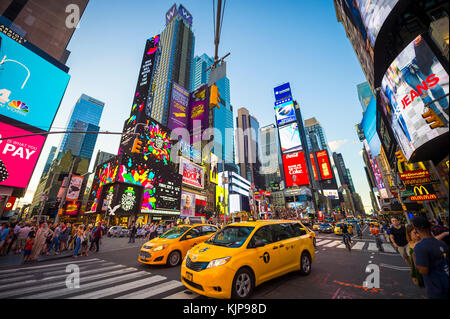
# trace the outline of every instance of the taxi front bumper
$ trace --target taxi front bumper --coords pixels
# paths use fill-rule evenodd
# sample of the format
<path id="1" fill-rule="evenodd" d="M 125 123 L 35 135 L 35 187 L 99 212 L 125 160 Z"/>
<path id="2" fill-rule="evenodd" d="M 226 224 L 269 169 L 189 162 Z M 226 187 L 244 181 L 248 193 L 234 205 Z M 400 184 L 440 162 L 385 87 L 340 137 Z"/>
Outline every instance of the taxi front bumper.
<path id="1" fill-rule="evenodd" d="M 166 249 L 164 249 L 160 251 L 156 251 L 156 252 L 151 249 L 141 249 L 138 257 L 138 261 L 145 264 L 158 265 L 166 264 L 167 260 L 167 253 Z"/>

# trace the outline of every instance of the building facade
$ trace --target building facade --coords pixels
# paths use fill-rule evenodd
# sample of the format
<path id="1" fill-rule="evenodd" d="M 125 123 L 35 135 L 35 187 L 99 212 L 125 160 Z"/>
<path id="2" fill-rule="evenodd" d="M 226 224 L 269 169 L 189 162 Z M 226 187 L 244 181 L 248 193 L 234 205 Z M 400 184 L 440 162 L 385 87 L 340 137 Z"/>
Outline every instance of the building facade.
<path id="1" fill-rule="evenodd" d="M 44 175 L 48 172 L 53 161 L 54 160 L 57 149 L 57 147 L 56 146 L 52 146 L 52 147 L 49 154 L 45 165 L 43 171 L 42 175 Z"/>
<path id="2" fill-rule="evenodd" d="M 333 158 L 335 166 L 338 172 L 339 178 L 341 185 L 348 185 L 349 189 L 354 194 L 355 190 L 350 174 L 349 176 L 350 171 L 346 168 L 344 160 L 342 154 L 340 153 L 333 152 Z"/>

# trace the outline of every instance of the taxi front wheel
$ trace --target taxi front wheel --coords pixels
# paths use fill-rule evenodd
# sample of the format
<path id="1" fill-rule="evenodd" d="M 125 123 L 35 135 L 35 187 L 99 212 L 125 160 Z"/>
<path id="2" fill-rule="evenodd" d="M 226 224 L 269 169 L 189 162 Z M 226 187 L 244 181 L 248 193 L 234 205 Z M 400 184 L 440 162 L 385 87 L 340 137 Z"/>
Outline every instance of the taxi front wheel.
<path id="1" fill-rule="evenodd" d="M 172 267 L 174 267 L 178 265 L 181 259 L 181 255 L 179 251 L 174 251 L 170 253 L 167 259 L 167 264 Z"/>
<path id="2" fill-rule="evenodd" d="M 234 278 L 232 288 L 232 299 L 245 299 L 249 297 L 252 293 L 254 288 L 254 284 L 253 275 L 249 269 L 245 268 L 239 269 Z"/>
<path id="3" fill-rule="evenodd" d="M 310 274 L 311 270 L 311 258 L 308 252 L 303 252 L 301 256 L 300 263 L 300 275 L 305 276 Z"/>

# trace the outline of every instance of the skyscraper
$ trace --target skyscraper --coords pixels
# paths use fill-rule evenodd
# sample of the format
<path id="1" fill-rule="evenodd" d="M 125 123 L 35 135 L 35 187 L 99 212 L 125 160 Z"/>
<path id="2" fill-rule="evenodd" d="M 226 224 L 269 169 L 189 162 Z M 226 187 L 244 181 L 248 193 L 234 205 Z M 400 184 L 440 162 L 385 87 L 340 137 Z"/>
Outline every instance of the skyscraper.
<path id="1" fill-rule="evenodd" d="M 89 96 L 82 94 L 72 111 L 67 127 L 67 131 L 99 131 L 99 126 L 98 126 L 104 107 L 104 103 Z M 66 133 L 63 138 L 59 151 L 60 154 L 66 152 L 70 149 L 74 156 L 79 156 L 83 158 L 91 159 L 98 135 L 96 134 L 74 134 Z"/>
<path id="2" fill-rule="evenodd" d="M 312 151 L 328 150 L 328 146 L 325 134 L 319 122 L 313 117 L 305 120 L 305 125 L 306 137 L 308 145 L 309 150 Z"/>
<path id="3" fill-rule="evenodd" d="M 342 154 L 340 153 L 333 152 L 333 158 L 335 165 L 336 169 L 337 169 L 341 185 L 347 185 L 350 191 L 354 194 L 355 190 L 350 174 L 350 172 L 346 167 L 343 158 Z"/>
<path id="4" fill-rule="evenodd" d="M 220 108 L 214 108 L 214 128 L 218 129 L 222 135 L 220 140 L 215 135 L 213 154 L 222 156 L 219 159 L 219 168 L 221 171 L 222 160 L 224 160 L 226 164 L 234 164 L 234 140 L 233 135 L 227 130 L 231 130 L 234 128 L 233 113 L 233 108 L 230 101 L 230 83 L 229 78 L 225 77 L 216 82 L 219 91 L 221 100 L 223 103 Z M 194 57 L 194 65 L 192 74 L 191 91 L 193 91 L 205 84 L 208 84 L 210 70 L 205 71 L 214 64 L 214 60 L 206 54 Z"/>
<path id="5" fill-rule="evenodd" d="M 369 84 L 368 82 L 364 82 L 362 83 L 357 85 L 357 87 L 358 97 L 364 112 L 366 112 L 368 106 L 371 101 L 374 97 Z"/>
<path id="6" fill-rule="evenodd" d="M 148 101 L 149 116 L 164 125 L 168 124 L 169 113 L 172 90 L 172 83 L 175 82 L 184 88 L 189 90 L 191 86 L 192 68 L 195 38 L 192 29 L 192 17 L 188 11 L 181 5 L 177 8 L 175 3 L 166 14 L 166 26 L 160 36 L 160 48 L 161 52 L 157 66 L 157 71 L 153 83 L 151 96 Z"/>
<path id="7" fill-rule="evenodd" d="M 48 172 L 53 161 L 55 157 L 55 154 L 57 150 L 57 147 L 53 145 L 51 149 L 45 165 L 44 168 L 42 175 L 44 175 Z"/>
<path id="8" fill-rule="evenodd" d="M 281 172 L 280 168 L 281 158 L 278 135 L 276 126 L 273 124 L 267 126 L 261 127 L 259 132 L 261 144 L 261 173 L 265 179 L 265 189 L 267 190 L 271 188 L 278 188 L 274 185 L 278 185 L 281 181 Z"/>

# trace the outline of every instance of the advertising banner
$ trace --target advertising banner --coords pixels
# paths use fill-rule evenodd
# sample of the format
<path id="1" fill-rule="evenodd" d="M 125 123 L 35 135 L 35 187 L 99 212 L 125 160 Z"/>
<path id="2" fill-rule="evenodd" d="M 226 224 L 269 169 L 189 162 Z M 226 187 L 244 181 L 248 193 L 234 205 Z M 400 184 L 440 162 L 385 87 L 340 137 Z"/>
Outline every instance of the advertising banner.
<path id="1" fill-rule="evenodd" d="M 183 158 L 181 158 L 180 163 L 180 173 L 182 176 L 182 182 L 187 185 L 197 188 L 199 188 L 203 189 L 204 187 L 204 168 L 201 166 L 195 164 Z"/>
<path id="2" fill-rule="evenodd" d="M 375 177 L 375 182 L 381 197 L 385 199 L 389 197 L 387 193 L 386 187 L 383 180 L 382 174 L 380 170 L 377 162 L 375 158 L 373 157 L 369 146 L 367 140 L 363 140 L 363 144 L 367 153 L 374 177 Z"/>
<path id="3" fill-rule="evenodd" d="M 9 211 L 13 209 L 15 203 L 17 198 L 15 197 L 9 197 L 8 202 L 7 202 L 5 207 L 4 209 L 5 211 Z"/>
<path id="4" fill-rule="evenodd" d="M 368 142 L 371 151 L 373 156 L 377 156 L 380 155 L 381 147 L 381 142 L 376 131 L 376 99 L 372 96 L 370 101 L 364 114 L 363 119 L 361 123 L 361 127 L 364 133 L 364 135 Z M 364 140 L 364 138 L 361 139 Z"/>
<path id="5" fill-rule="evenodd" d="M 296 122 L 279 128 L 279 135 L 282 152 L 284 154 L 298 151 L 302 151 L 302 146 L 298 126 Z"/>
<path id="6" fill-rule="evenodd" d="M 422 201 L 433 200 L 437 199 L 437 196 L 432 186 L 430 185 L 418 185 L 413 187 L 414 196 L 410 196 L 408 200 L 415 201 Z"/>
<path id="7" fill-rule="evenodd" d="M 144 160 L 148 160 L 148 158 L 153 158 L 157 163 L 161 162 L 162 164 L 167 165 L 173 163 L 171 156 L 172 147 L 174 143 L 170 139 L 171 133 L 169 129 L 154 121 L 148 120 L 146 121 L 147 127 L 140 126 L 137 132 L 141 134 L 138 137 L 142 144 L 142 153 L 138 155 L 140 155 Z"/>
<path id="8" fill-rule="evenodd" d="M 27 137 L 2 140 L 0 142 L 0 185 L 5 186 L 23 188 L 27 188 L 30 179 L 45 141 L 45 136 L 37 135 Z M 0 122 L 0 137 L 5 138 L 12 136 L 17 136 L 31 134 L 31 132 Z"/>
<path id="9" fill-rule="evenodd" d="M 214 154 L 211 153 L 210 162 L 210 181 L 215 184 L 217 185 L 218 183 L 218 157 Z"/>
<path id="10" fill-rule="evenodd" d="M 202 164 L 202 157 L 201 150 L 191 145 L 188 141 L 181 140 L 179 141 L 180 147 L 180 154 L 198 164 Z"/>
<path id="11" fill-rule="evenodd" d="M 277 101 L 288 98 L 288 97 L 292 97 L 292 95 L 290 86 L 289 82 L 274 88 L 275 101 Z"/>
<path id="12" fill-rule="evenodd" d="M 141 205 L 140 205 L 142 194 L 143 186 L 124 184 L 120 183 L 115 195 L 116 197 L 114 203 L 111 207 L 112 212 L 117 215 L 135 215 L 141 213 Z"/>
<path id="13" fill-rule="evenodd" d="M 289 187 L 303 185 L 309 185 L 309 180 L 306 165 L 306 163 L 303 152 L 295 152 L 287 155 L 283 155 L 283 160 L 284 170 L 286 181 L 286 186 Z"/>
<path id="14" fill-rule="evenodd" d="M 192 193 L 184 191 L 182 191 L 181 196 L 181 216 L 195 216 L 195 203 L 196 195 Z"/>
<path id="15" fill-rule="evenodd" d="M 190 131 L 194 134 L 192 144 L 194 144 L 201 140 L 201 133 L 204 129 L 208 127 L 208 113 L 209 109 L 208 104 L 209 97 L 208 86 L 204 85 L 199 88 L 191 93 L 189 106 L 190 112 L 189 125 Z"/>
<path id="16" fill-rule="evenodd" d="M 310 157 L 313 170 L 314 177 L 316 181 L 318 180 L 318 176 L 315 164 L 314 157 L 313 153 L 310 153 Z"/>
<path id="17" fill-rule="evenodd" d="M 80 206 L 80 203 L 78 202 L 69 202 L 66 204 L 65 215 L 74 216 L 78 214 Z"/>
<path id="18" fill-rule="evenodd" d="M 70 76 L 66 73 L 27 48 L 13 40 L 4 34 L 0 33 L 1 44 L 0 61 L 0 114 L 40 129 L 49 131 L 52 123 L 68 84 Z"/>
<path id="19" fill-rule="evenodd" d="M 275 102 L 275 110 L 277 122 L 278 127 L 279 126 L 290 123 L 296 121 L 296 117 L 294 104 L 292 100 L 292 98 L 288 98 Z"/>
<path id="20" fill-rule="evenodd" d="M 189 91 L 185 89 L 181 86 L 174 82 L 173 81 L 172 90 L 172 95 L 169 114 L 168 127 L 171 131 L 177 128 L 187 128 L 188 123 L 189 109 Z"/>
<path id="21" fill-rule="evenodd" d="M 66 201 L 77 201 L 79 196 L 83 181 L 84 176 L 73 175 L 72 176 L 67 194 L 66 199 Z"/>
<path id="22" fill-rule="evenodd" d="M 316 152 L 317 161 L 318 161 L 319 170 L 321 174 L 322 180 L 324 180 L 333 178 L 331 165 L 330 164 L 327 151 L 325 150 L 321 150 L 323 151 Z"/>
<path id="23" fill-rule="evenodd" d="M 218 207 L 220 211 L 220 214 L 227 215 L 228 213 L 228 198 L 227 194 L 228 194 L 227 190 L 222 187 L 216 186 L 216 207 Z"/>
<path id="24" fill-rule="evenodd" d="M 339 199 L 339 197 L 338 190 L 325 190 L 324 188 L 323 192 L 324 196 L 328 197 L 332 199 Z"/>
<path id="25" fill-rule="evenodd" d="M 426 154 L 418 154 L 421 147 L 436 138 L 449 132 L 449 97 L 444 95 L 449 94 L 449 76 L 437 59 L 428 45 L 422 37 L 418 36 L 400 53 L 390 66 L 382 79 L 381 104 L 385 114 L 393 130 L 395 137 L 407 159 L 415 161 L 421 160 Z M 442 122 L 444 126 L 431 128 L 422 114 L 432 110 Z"/>

